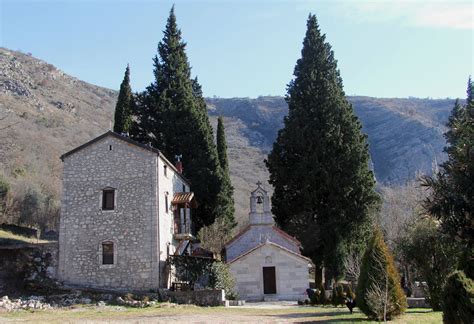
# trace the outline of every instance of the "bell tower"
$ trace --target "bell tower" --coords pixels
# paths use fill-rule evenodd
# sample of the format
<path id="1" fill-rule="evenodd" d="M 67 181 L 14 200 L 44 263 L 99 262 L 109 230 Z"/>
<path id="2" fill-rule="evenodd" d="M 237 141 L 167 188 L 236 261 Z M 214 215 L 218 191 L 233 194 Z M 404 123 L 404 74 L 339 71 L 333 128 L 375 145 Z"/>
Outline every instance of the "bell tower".
<path id="1" fill-rule="evenodd" d="M 274 225 L 274 221 L 273 216 L 270 209 L 270 202 L 267 191 L 263 189 L 261 181 L 259 181 L 255 190 L 251 192 L 250 198 L 250 202 L 249 225 L 262 225 L 264 224 L 269 225 Z"/>

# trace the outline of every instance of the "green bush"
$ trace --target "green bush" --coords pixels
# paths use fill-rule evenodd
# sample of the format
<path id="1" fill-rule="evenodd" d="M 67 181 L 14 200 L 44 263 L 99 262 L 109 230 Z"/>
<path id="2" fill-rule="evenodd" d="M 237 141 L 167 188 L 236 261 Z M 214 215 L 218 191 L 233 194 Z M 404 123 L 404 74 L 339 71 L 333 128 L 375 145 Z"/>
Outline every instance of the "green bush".
<path id="1" fill-rule="evenodd" d="M 474 281 L 466 276 L 463 271 L 455 271 L 448 277 L 442 298 L 443 322 L 449 324 L 469 324 L 473 323 L 474 313 Z"/>
<path id="2" fill-rule="evenodd" d="M 228 266 L 223 263 L 219 261 L 217 261 L 212 264 L 210 268 L 209 283 L 212 288 L 217 289 L 224 289 L 226 298 L 230 300 L 234 300 L 238 298 L 238 294 L 234 291 L 235 285 L 235 281 L 232 275 L 229 270 Z"/>
<path id="3" fill-rule="evenodd" d="M 10 190 L 10 185 L 5 178 L 4 179 L 2 175 L 0 175 L 0 214 L 2 213 L 6 206 L 7 195 Z"/>
<path id="4" fill-rule="evenodd" d="M 314 306 L 319 304 L 319 301 L 321 292 L 318 288 L 318 290 L 316 290 L 313 294 L 310 299 L 310 303 L 313 307 Z"/>
<path id="5" fill-rule="evenodd" d="M 407 306 L 406 298 L 400 284 L 400 278 L 394 264 L 393 258 L 388 249 L 383 239 L 383 235 L 380 229 L 376 228 L 367 248 L 362 260 L 361 271 L 356 292 L 357 298 L 357 307 L 371 319 L 380 320 L 391 319 L 403 313 Z"/>
<path id="6" fill-rule="evenodd" d="M 331 297 L 331 302 L 334 307 L 337 307 L 339 303 L 338 301 L 337 294 L 336 286 L 334 286 L 332 290 Z"/>
<path id="7" fill-rule="evenodd" d="M 321 284 L 318 289 L 320 291 L 318 304 L 325 306 L 328 302 L 327 298 L 326 297 L 324 286 Z"/>

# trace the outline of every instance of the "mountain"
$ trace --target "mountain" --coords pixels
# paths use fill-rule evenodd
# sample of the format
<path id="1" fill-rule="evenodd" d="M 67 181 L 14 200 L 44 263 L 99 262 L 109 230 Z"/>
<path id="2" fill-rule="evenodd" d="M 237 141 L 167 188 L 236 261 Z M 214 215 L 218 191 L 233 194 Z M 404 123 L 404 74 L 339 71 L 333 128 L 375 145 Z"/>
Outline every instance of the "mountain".
<path id="1" fill-rule="evenodd" d="M 18 189 L 32 183 L 60 197 L 60 179 L 62 167 L 60 155 L 104 132 L 110 128 L 118 92 L 81 81 L 66 74 L 52 65 L 26 54 L 0 48 L 0 170 Z M 349 97 L 368 137 L 374 170 L 378 181 L 381 185 L 399 184 L 415 177 L 417 173 L 430 173 L 434 165 L 445 159 L 443 149 L 445 142 L 442 134 L 454 100 L 448 99 L 438 100 L 413 98 L 401 99 L 396 98 L 386 99 L 367 97 Z M 255 99 L 243 98 L 207 98 L 211 122 L 215 126 L 219 115 L 224 116 L 228 146 L 232 181 L 235 188 L 236 215 L 240 225 L 244 224 L 247 218 L 249 193 L 257 181 L 269 179 L 264 160 L 269 151 L 287 112 L 287 105 L 282 97 L 260 97 Z"/>

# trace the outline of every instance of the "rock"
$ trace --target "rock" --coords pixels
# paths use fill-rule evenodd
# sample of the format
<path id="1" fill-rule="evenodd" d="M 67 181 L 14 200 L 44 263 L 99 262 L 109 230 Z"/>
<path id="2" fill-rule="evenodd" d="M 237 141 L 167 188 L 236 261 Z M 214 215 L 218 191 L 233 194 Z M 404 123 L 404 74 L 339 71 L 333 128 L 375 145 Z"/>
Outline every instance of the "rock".
<path id="1" fill-rule="evenodd" d="M 107 304 L 103 301 L 99 301 L 97 304 L 97 306 L 101 307 L 105 307 L 106 305 Z"/>
<path id="2" fill-rule="evenodd" d="M 120 296 L 116 298 L 116 300 L 117 304 L 122 305 L 126 304 L 125 300 L 121 297 Z"/>

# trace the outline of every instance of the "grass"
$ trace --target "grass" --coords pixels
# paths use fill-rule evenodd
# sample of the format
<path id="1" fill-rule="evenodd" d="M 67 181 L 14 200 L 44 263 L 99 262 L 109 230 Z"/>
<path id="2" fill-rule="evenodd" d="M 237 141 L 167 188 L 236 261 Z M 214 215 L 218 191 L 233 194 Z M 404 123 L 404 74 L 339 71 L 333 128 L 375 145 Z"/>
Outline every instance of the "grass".
<path id="1" fill-rule="evenodd" d="M 375 323 L 366 319 L 365 315 L 356 310 L 352 316 L 346 308 L 322 307 L 290 307 L 283 309 L 267 309 L 236 307 L 227 308 L 221 307 L 207 307 L 181 306 L 174 308 L 151 307 L 142 309 L 112 306 L 101 307 L 80 305 L 74 308 L 39 311 L 21 311 L 6 313 L 0 313 L 0 322 L 31 322 L 38 323 L 91 322 L 131 321 L 138 322 L 169 322 L 173 321 L 184 322 L 219 322 L 308 322 L 331 323 L 354 323 L 358 322 Z M 396 319 L 390 323 L 442 323 L 442 317 L 441 312 L 434 312 L 428 309 L 409 309 L 406 314 Z"/>
<path id="2" fill-rule="evenodd" d="M 48 243 L 51 241 L 44 240 L 40 240 L 35 238 L 31 238 L 11 233 L 11 232 L 3 230 L 0 230 L 0 245 L 10 245 L 29 244 L 44 243 Z"/>

